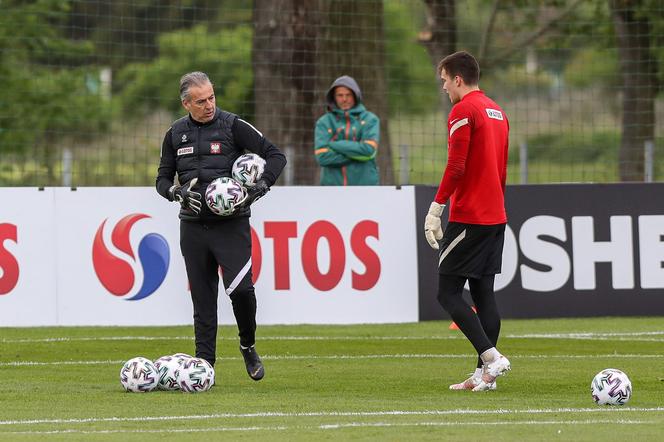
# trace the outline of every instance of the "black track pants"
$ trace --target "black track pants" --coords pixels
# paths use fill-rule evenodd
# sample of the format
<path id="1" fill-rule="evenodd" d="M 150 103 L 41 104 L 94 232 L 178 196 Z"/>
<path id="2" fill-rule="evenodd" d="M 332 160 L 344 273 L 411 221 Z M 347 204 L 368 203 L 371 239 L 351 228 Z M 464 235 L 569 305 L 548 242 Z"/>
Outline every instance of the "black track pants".
<path id="1" fill-rule="evenodd" d="M 196 349 L 196 356 L 203 358 L 214 364 L 216 356 L 216 339 L 218 323 L 217 308 L 219 273 L 220 267 L 226 292 L 231 299 L 239 333 L 241 346 L 250 346 L 255 343 L 256 317 L 256 301 L 251 272 L 251 237 L 248 217 L 239 217 L 207 224 L 184 221 L 180 223 L 180 246 L 184 259 L 193 302 Z"/>
<path id="2" fill-rule="evenodd" d="M 495 275 L 484 275 L 481 279 L 468 278 L 471 296 L 477 311 L 476 315 L 462 297 L 464 284 L 467 278 L 460 276 L 439 274 L 438 300 L 442 306 L 450 315 L 459 328 L 470 341 L 479 355 L 490 348 L 495 347 L 497 343 L 501 324 L 500 316 L 496 302 L 493 288 Z M 482 361 L 478 358 L 478 367 L 482 367 Z"/>

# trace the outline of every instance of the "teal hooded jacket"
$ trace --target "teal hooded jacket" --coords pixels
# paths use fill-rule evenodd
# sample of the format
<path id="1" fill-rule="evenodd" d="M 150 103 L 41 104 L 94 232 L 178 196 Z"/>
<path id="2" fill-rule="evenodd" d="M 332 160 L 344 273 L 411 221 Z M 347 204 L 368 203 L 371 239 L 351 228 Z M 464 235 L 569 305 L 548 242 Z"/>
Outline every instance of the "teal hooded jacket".
<path id="1" fill-rule="evenodd" d="M 376 115 L 366 109 L 362 103 L 362 96 L 361 91 L 354 79 L 348 76 L 343 76 L 334 81 L 327 94 L 328 111 L 318 119 L 315 129 L 315 157 L 321 168 L 320 185 L 379 185 L 379 176 L 377 166 L 375 161 L 380 137 L 380 120 Z M 334 98 L 334 89 L 340 86 L 346 87 L 354 92 L 356 105 L 348 111 L 344 111 L 337 107 Z"/>

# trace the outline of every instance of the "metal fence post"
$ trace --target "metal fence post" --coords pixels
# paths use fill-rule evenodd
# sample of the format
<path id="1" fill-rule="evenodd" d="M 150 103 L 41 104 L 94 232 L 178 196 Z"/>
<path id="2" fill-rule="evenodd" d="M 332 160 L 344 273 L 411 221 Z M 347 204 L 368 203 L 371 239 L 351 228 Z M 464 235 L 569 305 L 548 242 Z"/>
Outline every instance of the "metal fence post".
<path id="1" fill-rule="evenodd" d="M 653 140 L 646 140 L 644 143 L 644 178 L 645 182 L 653 182 L 654 176 L 654 144 Z"/>
<path id="2" fill-rule="evenodd" d="M 402 143 L 399 147 L 400 156 L 399 154 L 399 185 L 405 185 L 409 184 L 409 175 L 410 169 L 409 164 L 408 145 Z"/>
<path id="3" fill-rule="evenodd" d="M 528 153 L 527 143 L 524 141 L 520 143 L 519 148 L 520 175 L 520 184 L 528 184 Z"/>
<path id="4" fill-rule="evenodd" d="M 71 187 L 72 181 L 72 171 L 73 155 L 72 151 L 68 148 L 64 148 L 62 154 L 62 186 L 67 187 Z"/>
<path id="5" fill-rule="evenodd" d="M 282 176 L 284 185 L 289 186 L 293 185 L 294 181 L 294 174 L 293 163 L 290 161 L 288 161 L 283 171 Z M 294 153 L 294 148 L 291 146 L 283 146 L 283 152 L 286 158 L 292 158 Z"/>

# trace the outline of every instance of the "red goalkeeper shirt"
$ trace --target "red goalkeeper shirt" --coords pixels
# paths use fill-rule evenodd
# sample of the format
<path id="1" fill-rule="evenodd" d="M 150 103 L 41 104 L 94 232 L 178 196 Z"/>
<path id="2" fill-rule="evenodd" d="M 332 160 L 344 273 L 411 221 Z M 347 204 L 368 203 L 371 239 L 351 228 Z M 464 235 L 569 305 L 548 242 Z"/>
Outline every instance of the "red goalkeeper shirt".
<path id="1" fill-rule="evenodd" d="M 490 225 L 506 223 L 507 219 L 504 204 L 508 150 L 509 123 L 503 110 L 480 90 L 475 90 L 465 95 L 459 102 L 454 105 L 448 118 L 448 161 L 435 198 L 436 203 L 444 204 L 449 200 L 449 221 L 472 224 Z"/>

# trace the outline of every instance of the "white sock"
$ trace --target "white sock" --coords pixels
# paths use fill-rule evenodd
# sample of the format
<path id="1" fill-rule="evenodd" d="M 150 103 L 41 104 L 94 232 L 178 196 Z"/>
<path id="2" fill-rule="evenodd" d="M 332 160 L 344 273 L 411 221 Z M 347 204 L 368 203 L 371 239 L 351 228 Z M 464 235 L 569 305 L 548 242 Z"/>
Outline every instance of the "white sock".
<path id="1" fill-rule="evenodd" d="M 484 364 L 488 364 L 494 361 L 503 355 L 494 347 L 492 347 L 481 354 L 480 357 Z"/>
<path id="2" fill-rule="evenodd" d="M 483 369 L 481 366 L 480 368 L 476 368 L 474 373 L 473 376 L 475 378 L 481 378 L 483 370 Z"/>

